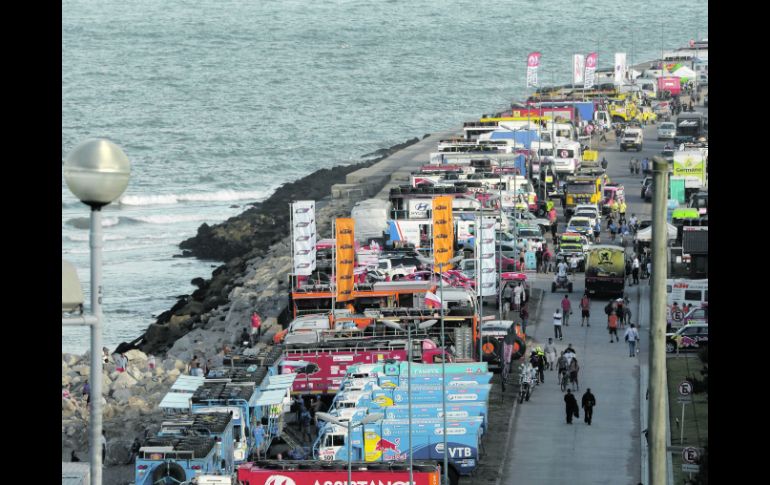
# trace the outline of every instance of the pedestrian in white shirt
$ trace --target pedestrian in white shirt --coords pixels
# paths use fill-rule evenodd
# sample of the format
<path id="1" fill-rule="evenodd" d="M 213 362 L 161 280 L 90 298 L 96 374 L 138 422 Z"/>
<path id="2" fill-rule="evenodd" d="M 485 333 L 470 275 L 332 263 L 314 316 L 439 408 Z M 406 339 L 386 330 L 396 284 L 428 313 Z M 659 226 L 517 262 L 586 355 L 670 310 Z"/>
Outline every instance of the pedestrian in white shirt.
<path id="1" fill-rule="evenodd" d="M 563 340 L 562 331 L 562 313 L 560 308 L 557 308 L 554 314 L 553 314 L 554 336 L 555 339 Z"/>
<path id="2" fill-rule="evenodd" d="M 629 357 L 636 357 L 636 346 L 639 339 L 639 335 L 633 323 L 627 329 L 624 335 L 624 339 L 628 342 L 629 348 Z"/>

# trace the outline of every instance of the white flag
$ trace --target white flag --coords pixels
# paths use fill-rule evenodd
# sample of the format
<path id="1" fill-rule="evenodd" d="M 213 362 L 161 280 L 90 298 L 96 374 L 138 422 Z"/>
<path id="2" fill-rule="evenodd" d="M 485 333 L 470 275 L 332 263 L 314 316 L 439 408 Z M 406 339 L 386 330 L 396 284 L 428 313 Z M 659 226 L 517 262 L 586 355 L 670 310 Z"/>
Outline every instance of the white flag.
<path id="1" fill-rule="evenodd" d="M 292 216 L 293 264 L 294 274 L 299 275 L 310 275 L 316 268 L 316 246 L 317 242 L 315 216 L 315 201 L 298 201 L 291 204 Z"/>
<path id="2" fill-rule="evenodd" d="M 538 87 L 537 70 L 539 65 L 541 54 L 540 52 L 533 52 L 528 55 L 527 60 L 527 80 L 526 87 Z"/>
<path id="3" fill-rule="evenodd" d="M 615 73 L 614 80 L 615 84 L 623 84 L 625 80 L 627 67 L 626 66 L 626 53 L 615 53 Z"/>
<path id="4" fill-rule="evenodd" d="M 585 60 L 585 72 L 584 89 L 589 89 L 594 85 L 596 66 L 597 68 L 598 54 L 595 52 L 593 52 L 588 54 Z"/>
<path id="5" fill-rule="evenodd" d="M 584 82 L 585 57 L 581 54 L 575 54 L 573 57 L 573 84 L 580 84 Z"/>

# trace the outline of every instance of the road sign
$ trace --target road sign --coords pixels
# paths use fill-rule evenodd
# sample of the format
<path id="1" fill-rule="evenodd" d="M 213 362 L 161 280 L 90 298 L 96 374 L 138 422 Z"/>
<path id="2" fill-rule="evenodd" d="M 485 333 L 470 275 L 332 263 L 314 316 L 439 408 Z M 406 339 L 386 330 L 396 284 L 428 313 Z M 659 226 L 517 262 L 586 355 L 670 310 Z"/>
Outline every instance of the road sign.
<path id="1" fill-rule="evenodd" d="M 682 396 L 688 396 L 693 393 L 692 392 L 692 384 L 688 381 L 685 380 L 680 383 L 678 387 L 679 394 Z"/>
<path id="2" fill-rule="evenodd" d="M 691 464 L 682 464 L 682 472 L 687 473 L 698 473 L 699 471 L 699 465 Z"/>
<path id="3" fill-rule="evenodd" d="M 682 451 L 682 458 L 685 463 L 692 464 L 697 463 L 699 456 L 699 452 L 697 448 L 693 447 L 685 447 Z"/>

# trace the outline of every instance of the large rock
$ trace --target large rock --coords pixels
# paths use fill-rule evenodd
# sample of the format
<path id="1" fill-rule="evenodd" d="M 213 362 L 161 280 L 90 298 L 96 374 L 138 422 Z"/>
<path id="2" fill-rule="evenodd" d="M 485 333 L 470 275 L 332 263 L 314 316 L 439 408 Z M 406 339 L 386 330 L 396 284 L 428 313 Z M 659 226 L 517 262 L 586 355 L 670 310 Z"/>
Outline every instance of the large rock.
<path id="1" fill-rule="evenodd" d="M 119 375 L 113 382 L 111 388 L 112 390 L 120 389 L 124 389 L 132 387 L 137 384 L 137 380 L 127 373 L 125 372 Z"/>
<path id="2" fill-rule="evenodd" d="M 112 391 L 112 397 L 120 404 L 126 404 L 132 396 L 133 394 L 131 390 L 127 388 L 120 388 Z"/>
<path id="3" fill-rule="evenodd" d="M 125 354 L 131 363 L 138 361 L 142 362 L 146 362 L 148 358 L 145 353 L 136 349 L 134 349 L 129 351 Z"/>
<path id="4" fill-rule="evenodd" d="M 73 366 L 71 370 L 76 372 L 82 376 L 89 376 L 90 374 L 90 370 L 91 370 L 89 365 L 76 365 L 78 366 Z"/>

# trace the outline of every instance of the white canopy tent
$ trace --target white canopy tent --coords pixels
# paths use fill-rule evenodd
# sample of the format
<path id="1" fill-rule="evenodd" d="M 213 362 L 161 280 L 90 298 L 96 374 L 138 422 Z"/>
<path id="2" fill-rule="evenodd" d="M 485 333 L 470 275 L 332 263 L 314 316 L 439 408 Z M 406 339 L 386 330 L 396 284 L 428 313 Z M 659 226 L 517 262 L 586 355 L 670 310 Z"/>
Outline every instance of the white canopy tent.
<path id="1" fill-rule="evenodd" d="M 647 242 L 651 241 L 652 235 L 652 225 L 638 231 L 635 237 L 635 241 Z M 677 236 L 677 229 L 673 224 L 667 223 L 668 240 L 676 240 Z"/>

